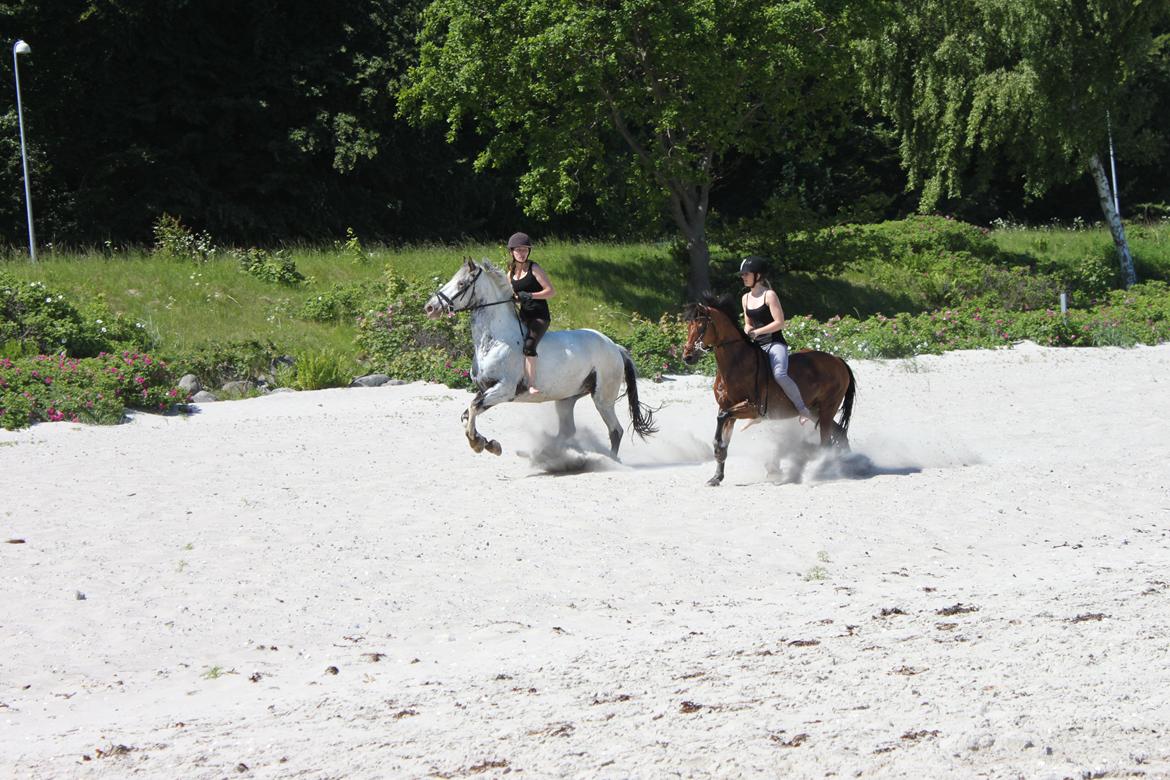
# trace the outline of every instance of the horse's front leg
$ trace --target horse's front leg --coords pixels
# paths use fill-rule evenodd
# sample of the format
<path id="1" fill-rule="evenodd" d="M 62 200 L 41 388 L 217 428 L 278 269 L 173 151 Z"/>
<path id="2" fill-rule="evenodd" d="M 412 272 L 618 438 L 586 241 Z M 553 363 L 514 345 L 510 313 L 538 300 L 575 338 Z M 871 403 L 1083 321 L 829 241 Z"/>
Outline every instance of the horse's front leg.
<path id="1" fill-rule="evenodd" d="M 487 389 L 480 390 L 475 396 L 463 416 L 465 424 L 465 432 L 470 446 L 477 454 L 485 450 L 499 456 L 502 452 L 501 445 L 495 439 L 489 440 L 477 431 L 475 423 L 477 416 L 496 404 L 510 400 L 515 394 L 513 388 L 509 388 L 505 383 L 497 383 Z"/>
<path id="2" fill-rule="evenodd" d="M 736 419 L 731 411 L 721 411 L 717 417 L 717 422 L 714 443 L 714 453 L 717 465 L 715 474 L 706 484 L 710 486 L 719 486 L 724 478 L 725 461 L 731 436 Z"/>

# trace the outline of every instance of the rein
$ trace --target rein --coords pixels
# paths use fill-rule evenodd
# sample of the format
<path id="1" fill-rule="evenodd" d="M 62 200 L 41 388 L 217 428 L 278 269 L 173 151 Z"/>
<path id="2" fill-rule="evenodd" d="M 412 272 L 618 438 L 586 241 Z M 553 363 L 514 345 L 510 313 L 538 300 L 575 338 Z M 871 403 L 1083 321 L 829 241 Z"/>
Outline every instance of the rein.
<path id="1" fill-rule="evenodd" d="M 482 267 L 476 266 L 476 271 L 470 282 L 461 288 L 453 297 L 449 297 L 440 290 L 436 291 L 434 295 L 439 301 L 447 313 L 452 314 L 467 311 L 472 311 L 497 305 L 514 302 L 514 298 L 509 298 L 498 301 L 483 303 L 472 303 L 462 308 L 455 308 L 455 302 L 474 289 L 479 277 L 483 271 Z"/>

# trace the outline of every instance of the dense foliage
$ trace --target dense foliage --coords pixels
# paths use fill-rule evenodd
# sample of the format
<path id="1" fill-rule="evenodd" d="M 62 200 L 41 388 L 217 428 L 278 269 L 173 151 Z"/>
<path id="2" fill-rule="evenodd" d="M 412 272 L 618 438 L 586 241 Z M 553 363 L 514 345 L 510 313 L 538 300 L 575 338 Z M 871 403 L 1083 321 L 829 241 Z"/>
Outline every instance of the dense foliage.
<path id="1" fill-rule="evenodd" d="M 471 388 L 470 376 L 472 348 L 468 315 L 431 319 L 425 316 L 422 307 L 438 286 L 437 281 L 411 281 L 392 271 L 386 274 L 384 289 L 358 319 L 358 345 L 364 352 L 364 359 L 372 369 L 406 381 L 424 380 L 441 382 L 453 387 Z"/>
<path id="2" fill-rule="evenodd" d="M 720 245 L 756 240 L 785 247 L 783 237 L 837 224 L 902 217 L 932 180 L 934 160 L 956 173 L 962 194 L 941 205 L 979 220 L 1091 216 L 1096 205 L 1091 183 L 1066 181 L 1082 172 L 1042 130 L 1073 131 L 1110 108 L 1119 158 L 1122 209 L 1154 217 L 1170 212 L 1170 43 L 1154 0 L 893 3 L 886 0 L 788 0 L 781 2 L 586 3 L 568 0 L 515 0 L 478 7 L 456 0 L 433 3 L 423 32 L 424 0 L 363 0 L 343 4 L 158 0 L 64 3 L 47 0 L 2 0 L 0 27 L 31 43 L 33 53 L 19 57 L 37 231 L 41 244 L 114 248 L 152 243 L 152 228 L 164 214 L 226 244 L 279 248 L 293 242 L 329 243 L 351 228 L 374 241 L 399 242 L 506 236 L 520 225 L 542 235 L 658 238 L 672 230 L 701 255 L 703 220 Z M 0 251 L 24 246 L 26 234 L 15 94 L 0 91 Z M 447 144 L 441 128 L 413 127 L 395 113 L 405 74 L 416 63 L 423 73 L 436 64 L 447 76 L 412 81 L 442 120 L 457 120 L 456 106 L 491 110 L 476 124 L 469 115 Z M 863 111 L 846 55 L 869 51 L 860 75 L 886 78 L 870 94 L 896 124 Z M 1051 195 L 1031 203 L 1024 200 L 1019 162 L 1050 177 Z M 1084 92 L 1073 122 L 1066 123 L 1051 87 Z M 865 32 L 881 17 L 894 20 L 877 38 Z M 904 195 L 899 146 L 914 184 Z M 910 99 L 895 99 L 894 81 L 917 90 Z M 940 154 L 920 151 L 941 138 Z M 684 205 L 683 228 L 672 205 Z"/>
<path id="3" fill-rule="evenodd" d="M 226 241 L 270 245 L 279 238 L 319 239 L 341 235 L 349 225 L 368 235 L 418 239 L 437 234 L 454 237 L 477 231 L 485 222 L 508 223 L 516 216 L 507 176 L 472 176 L 463 148 L 446 146 L 438 132 L 419 131 L 393 119 L 395 83 L 413 58 L 420 0 L 360 0 L 346 3 L 153 0 L 65 3 L 54 0 L 11 0 L 0 4 L 0 27 L 29 41 L 33 53 L 21 57 L 21 76 L 39 237 L 42 242 L 148 242 L 153 221 L 165 211 Z M 24 214 L 14 95 L 7 89 L 0 98 L 0 161 L 6 184 L 0 195 L 0 242 L 22 243 Z"/>
<path id="4" fill-rule="evenodd" d="M 534 215 L 570 210 L 587 192 L 600 199 L 623 199 L 636 209 L 655 208 L 669 214 L 690 254 L 688 289 L 693 293 L 709 287 L 707 223 L 711 191 L 734 153 L 786 152 L 811 158 L 844 120 L 843 105 L 851 87 L 847 49 L 849 42 L 876 20 L 878 3 L 803 0 L 782 3 L 742 0 L 721 5 L 702 0 L 650 3 L 634 0 L 603 4 L 573 0 L 507 0 L 487 6 L 465 0 L 436 0 L 425 10 L 419 66 L 412 69 L 401 99 L 405 109 L 424 119 L 447 121 L 453 133 L 469 124 L 489 141 L 476 162 L 481 169 L 520 157 L 527 167 L 519 186 L 526 209 Z"/>
<path id="5" fill-rule="evenodd" d="M 75 357 L 88 357 L 125 347 L 146 349 L 152 345 L 142 322 L 134 322 L 113 313 L 98 299 L 75 304 L 60 293 L 36 281 L 22 283 L 0 270 L 0 346 L 4 348 L 0 354 L 65 354 Z"/>

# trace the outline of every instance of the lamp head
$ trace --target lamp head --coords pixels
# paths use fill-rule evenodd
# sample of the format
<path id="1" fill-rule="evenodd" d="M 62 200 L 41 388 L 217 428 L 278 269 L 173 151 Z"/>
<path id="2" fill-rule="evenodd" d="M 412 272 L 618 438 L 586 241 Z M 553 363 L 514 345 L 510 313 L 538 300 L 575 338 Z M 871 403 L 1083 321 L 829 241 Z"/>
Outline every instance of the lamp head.
<path id="1" fill-rule="evenodd" d="M 13 46 L 14 55 L 27 54 L 31 52 L 30 46 L 23 40 L 17 40 Z"/>

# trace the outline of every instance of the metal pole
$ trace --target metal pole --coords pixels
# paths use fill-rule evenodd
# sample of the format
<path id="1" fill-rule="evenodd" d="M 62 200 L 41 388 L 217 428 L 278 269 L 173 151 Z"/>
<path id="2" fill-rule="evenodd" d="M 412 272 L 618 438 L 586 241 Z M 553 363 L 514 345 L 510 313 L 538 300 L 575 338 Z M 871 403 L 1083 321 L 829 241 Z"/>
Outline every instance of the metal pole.
<path id="1" fill-rule="evenodd" d="M 1116 168 L 1113 139 L 1112 135 L 1110 114 L 1107 110 L 1107 127 L 1111 168 L 1112 185 L 1114 205 L 1115 210 L 1120 218 L 1120 213 L 1118 193 Z"/>
<path id="2" fill-rule="evenodd" d="M 18 121 L 21 145 L 22 160 L 29 240 L 29 249 L 31 262 L 36 263 L 36 246 L 31 198 L 30 181 L 27 156 L 20 86 L 19 75 L 18 56 L 32 51 L 27 43 L 22 40 L 17 40 L 13 47 L 14 71 L 16 83 L 16 92 L 18 112 Z"/>

